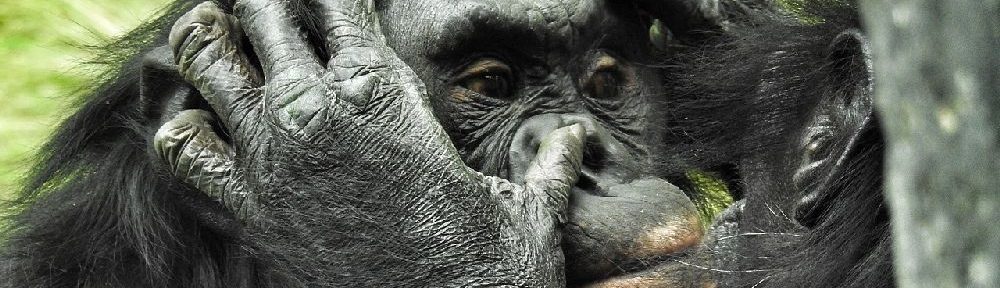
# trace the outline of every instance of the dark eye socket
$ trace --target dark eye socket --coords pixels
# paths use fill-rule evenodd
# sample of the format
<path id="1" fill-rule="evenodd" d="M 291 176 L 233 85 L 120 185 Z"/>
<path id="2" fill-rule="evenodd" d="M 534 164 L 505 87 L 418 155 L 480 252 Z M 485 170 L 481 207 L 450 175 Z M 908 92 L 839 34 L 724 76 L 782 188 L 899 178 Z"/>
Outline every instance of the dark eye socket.
<path id="1" fill-rule="evenodd" d="M 458 77 L 458 85 L 484 96 L 495 98 L 506 99 L 511 97 L 511 85 L 512 73 L 510 67 L 498 60 L 490 58 L 478 60 L 466 68 Z"/>
<path id="2" fill-rule="evenodd" d="M 598 99 L 617 99 L 621 94 L 620 89 L 623 84 L 624 79 L 618 63 L 617 59 L 608 55 L 602 55 L 595 61 L 590 70 L 594 71 L 586 81 L 584 85 L 591 97 Z"/>
<path id="3" fill-rule="evenodd" d="M 614 71 L 599 71 L 593 75 L 590 80 L 590 85 L 589 89 L 592 96 L 599 99 L 614 99 L 618 97 L 619 91 L 619 81 L 618 74 Z"/>

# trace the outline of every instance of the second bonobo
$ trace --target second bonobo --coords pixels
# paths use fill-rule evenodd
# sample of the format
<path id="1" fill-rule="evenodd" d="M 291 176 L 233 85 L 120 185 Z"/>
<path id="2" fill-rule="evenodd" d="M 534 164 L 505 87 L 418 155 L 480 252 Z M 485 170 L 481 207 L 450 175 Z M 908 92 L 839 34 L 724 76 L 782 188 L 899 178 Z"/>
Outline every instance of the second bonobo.
<path id="1" fill-rule="evenodd" d="M 586 128 L 586 147 L 580 179 L 572 191 L 564 237 L 568 282 L 572 283 L 668 285 L 675 280 L 661 272 L 677 268 L 657 262 L 699 243 L 702 233 L 696 208 L 683 192 L 665 181 L 652 176 L 650 144 L 662 136 L 649 118 L 656 98 L 662 96 L 663 83 L 657 71 L 643 64 L 651 63 L 646 26 L 630 3 L 610 1 L 458 1 L 424 0 L 420 1 L 384 1 L 378 8 L 387 42 L 425 83 L 434 111 L 469 167 L 519 183 L 543 136 L 560 127 L 579 124 Z"/>

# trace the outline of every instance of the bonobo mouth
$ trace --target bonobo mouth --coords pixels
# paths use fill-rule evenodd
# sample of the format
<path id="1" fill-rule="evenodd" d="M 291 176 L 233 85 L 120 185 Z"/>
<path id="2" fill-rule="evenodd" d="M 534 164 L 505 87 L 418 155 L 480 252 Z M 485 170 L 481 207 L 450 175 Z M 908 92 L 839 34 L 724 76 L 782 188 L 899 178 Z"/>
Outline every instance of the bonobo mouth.
<path id="1" fill-rule="evenodd" d="M 567 278 L 569 286 L 598 287 L 690 287 L 694 279 L 682 279 L 684 274 L 678 272 L 689 268 L 683 259 L 689 257 L 687 252 L 700 243 L 704 233 L 693 203 L 676 187 L 659 178 L 642 178 L 628 183 L 611 186 L 598 193 L 593 193 L 587 185 L 574 187 L 570 199 L 569 216 L 564 231 L 564 250 L 566 257 Z"/>
<path id="2" fill-rule="evenodd" d="M 679 188 L 662 179 L 654 177 L 643 177 L 641 153 L 612 135 L 589 115 L 571 114 L 541 114 L 525 120 L 514 136 L 509 153 L 510 180 L 522 184 L 525 171 L 534 158 L 542 139 L 560 127 L 579 124 L 585 128 L 586 133 L 582 163 L 577 181 L 570 194 L 566 221 L 563 227 L 563 249 L 565 257 L 567 283 L 571 286 L 594 285 L 610 287 L 690 287 L 692 282 L 676 282 L 662 272 L 676 270 L 677 257 L 682 257 L 685 251 L 701 242 L 703 231 L 698 211 L 691 199 Z"/>

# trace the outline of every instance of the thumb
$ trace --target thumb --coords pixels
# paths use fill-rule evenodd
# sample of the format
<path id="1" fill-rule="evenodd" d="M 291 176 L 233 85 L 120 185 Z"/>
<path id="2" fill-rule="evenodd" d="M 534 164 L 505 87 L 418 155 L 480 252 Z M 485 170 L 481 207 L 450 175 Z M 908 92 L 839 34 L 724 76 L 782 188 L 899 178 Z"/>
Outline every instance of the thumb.
<path id="1" fill-rule="evenodd" d="M 584 127 L 578 123 L 570 126 L 559 128 L 549 134 L 542 140 L 535 158 L 530 164 L 525 175 L 525 185 L 529 191 L 540 191 L 546 194 L 549 204 L 558 211 L 565 211 L 568 203 L 570 189 L 575 185 L 579 177 L 585 144 L 586 133 Z"/>

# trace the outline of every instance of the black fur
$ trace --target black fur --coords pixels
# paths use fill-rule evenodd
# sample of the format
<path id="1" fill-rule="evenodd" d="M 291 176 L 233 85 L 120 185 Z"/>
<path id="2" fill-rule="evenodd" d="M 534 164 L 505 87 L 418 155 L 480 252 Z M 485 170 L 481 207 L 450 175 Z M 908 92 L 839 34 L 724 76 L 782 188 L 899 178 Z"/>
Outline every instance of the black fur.
<path id="1" fill-rule="evenodd" d="M 241 248 L 195 219 L 189 206 L 180 203 L 199 203 L 191 198 L 198 194 L 169 176 L 152 155 L 149 143 L 156 128 L 144 114 L 140 87 L 143 63 L 142 55 L 165 42 L 171 24 L 182 14 L 201 1 L 178 1 L 164 9 L 162 16 L 141 26 L 123 38 L 104 47 L 98 61 L 110 69 L 81 100 L 82 107 L 63 123 L 42 150 L 39 163 L 31 173 L 20 195 L 7 209 L 12 212 L 2 233 L 4 242 L 0 257 L 0 287 L 238 287 L 253 286 L 270 287 L 267 273 L 257 273 L 258 263 L 246 256 Z M 233 283 L 256 284 L 240 286 Z"/>
<path id="2" fill-rule="evenodd" d="M 862 29 L 856 4 L 848 1 L 802 1 L 794 16 L 771 9 L 749 9 L 744 5 L 727 4 L 742 10 L 729 13 L 731 21 L 725 32 L 708 33 L 702 44 L 672 56 L 677 66 L 671 67 L 667 116 L 674 139 L 661 148 L 674 158 L 670 165 L 728 172 L 729 180 L 743 198 L 742 211 L 733 220 L 738 227 L 734 235 L 723 235 L 716 252 L 722 287 L 892 287 L 890 226 L 882 192 L 884 141 L 876 118 L 867 123 L 858 142 L 851 147 L 848 164 L 834 175 L 820 202 L 823 209 L 815 223 L 801 225 L 792 212 L 799 191 L 792 187 L 790 176 L 795 172 L 795 146 L 802 137 L 803 127 L 823 97 L 849 91 L 858 85 L 868 85 L 870 80 L 868 73 L 843 73 L 843 63 L 827 61 L 828 48 L 838 34 L 849 29 Z"/>

